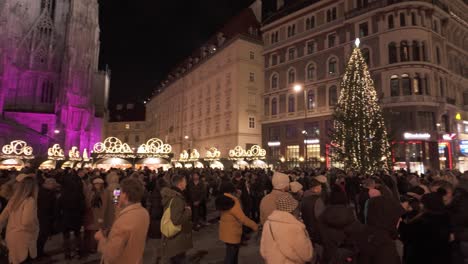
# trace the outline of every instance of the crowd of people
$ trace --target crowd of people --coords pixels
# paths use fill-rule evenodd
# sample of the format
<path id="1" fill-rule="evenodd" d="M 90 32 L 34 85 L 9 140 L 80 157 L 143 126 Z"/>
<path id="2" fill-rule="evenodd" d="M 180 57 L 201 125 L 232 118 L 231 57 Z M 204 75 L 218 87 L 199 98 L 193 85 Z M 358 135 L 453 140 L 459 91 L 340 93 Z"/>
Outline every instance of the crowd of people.
<path id="1" fill-rule="evenodd" d="M 189 263 L 186 253 L 193 248 L 192 234 L 209 224 L 209 202 L 213 200 L 219 215 L 219 235 L 218 239 L 225 244 L 225 264 L 238 263 L 239 250 L 255 237 L 260 237 L 260 254 L 267 264 L 286 263 L 338 264 L 342 263 L 387 264 L 445 263 L 468 264 L 468 174 L 456 171 L 428 172 L 422 175 L 402 171 L 388 172 L 382 171 L 369 176 L 355 171 L 311 169 L 298 168 L 283 172 L 257 169 L 233 170 L 193 169 L 172 169 L 168 171 L 134 170 L 63 169 L 41 171 L 28 169 L 21 171 L 0 171 L 0 228 L 5 245 L 0 247 L 0 253 L 8 257 L 9 264 L 30 263 L 38 259 L 50 259 L 44 249 L 51 236 L 62 233 L 65 259 L 84 258 L 91 254 L 101 253 L 103 263 L 142 263 L 147 238 L 160 239 L 155 263 Z"/>

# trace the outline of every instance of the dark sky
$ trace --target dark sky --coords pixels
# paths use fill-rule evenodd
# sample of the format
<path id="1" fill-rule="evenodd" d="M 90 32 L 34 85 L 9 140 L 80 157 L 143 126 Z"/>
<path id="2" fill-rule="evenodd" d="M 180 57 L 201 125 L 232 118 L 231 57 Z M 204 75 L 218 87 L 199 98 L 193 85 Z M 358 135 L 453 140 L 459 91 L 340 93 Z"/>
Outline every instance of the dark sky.
<path id="1" fill-rule="evenodd" d="M 137 101 L 141 102 L 150 96 L 152 91 L 174 66 L 184 59 L 208 39 L 230 18 L 249 5 L 254 0 L 99 0 L 100 6 L 101 45 L 100 65 L 101 69 L 108 65 L 112 71 L 110 93 L 110 104 Z"/>

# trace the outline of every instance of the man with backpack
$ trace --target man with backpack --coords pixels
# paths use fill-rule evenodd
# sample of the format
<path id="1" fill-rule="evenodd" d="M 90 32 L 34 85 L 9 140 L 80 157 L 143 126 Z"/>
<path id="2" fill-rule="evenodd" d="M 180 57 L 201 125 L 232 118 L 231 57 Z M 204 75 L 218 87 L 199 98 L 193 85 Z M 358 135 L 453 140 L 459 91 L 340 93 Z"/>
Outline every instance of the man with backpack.
<path id="1" fill-rule="evenodd" d="M 191 210 L 184 198 L 183 191 L 185 191 L 187 184 L 186 178 L 181 175 L 173 175 L 171 181 L 171 188 L 166 187 L 161 190 L 162 200 L 164 208 L 164 213 L 161 226 L 161 230 L 163 235 L 162 244 L 162 255 L 163 263 L 180 264 L 187 263 L 186 256 L 186 252 L 193 247 L 192 240 L 192 235 Z M 169 215 L 170 221 L 166 221 Z"/>

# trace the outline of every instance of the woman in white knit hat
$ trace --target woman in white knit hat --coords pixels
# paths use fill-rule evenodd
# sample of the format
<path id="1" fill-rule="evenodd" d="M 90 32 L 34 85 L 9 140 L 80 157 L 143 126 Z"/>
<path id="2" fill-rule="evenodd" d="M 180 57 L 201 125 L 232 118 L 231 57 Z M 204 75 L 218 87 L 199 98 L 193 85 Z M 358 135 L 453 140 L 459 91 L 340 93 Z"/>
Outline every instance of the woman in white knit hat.
<path id="1" fill-rule="evenodd" d="M 298 201 L 288 194 L 284 194 L 277 199 L 276 204 L 277 208 L 268 218 L 264 225 L 263 230 L 260 248 L 260 252 L 262 256 L 267 264 L 302 264 L 311 260 L 313 256 L 313 248 L 304 224 L 297 219 L 298 214 Z"/>

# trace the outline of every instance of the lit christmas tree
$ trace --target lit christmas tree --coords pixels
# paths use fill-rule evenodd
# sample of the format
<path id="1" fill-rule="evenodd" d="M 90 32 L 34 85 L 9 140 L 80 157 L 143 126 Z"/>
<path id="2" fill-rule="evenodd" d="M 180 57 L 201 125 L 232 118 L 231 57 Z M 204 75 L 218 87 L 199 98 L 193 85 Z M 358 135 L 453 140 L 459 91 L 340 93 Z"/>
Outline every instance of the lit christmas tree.
<path id="1" fill-rule="evenodd" d="M 341 94 L 334 113 L 334 130 L 331 135 L 333 151 L 333 159 L 344 164 L 345 169 L 352 169 L 367 173 L 371 173 L 377 170 L 391 168 L 391 163 L 390 148 L 381 108 L 378 103 L 377 94 L 366 63 L 362 54 L 359 48 L 359 39 L 357 39 L 356 44 L 349 61 L 341 85 Z"/>

